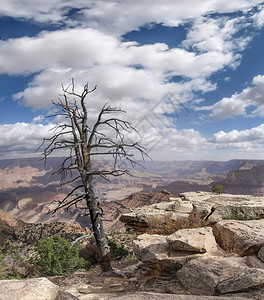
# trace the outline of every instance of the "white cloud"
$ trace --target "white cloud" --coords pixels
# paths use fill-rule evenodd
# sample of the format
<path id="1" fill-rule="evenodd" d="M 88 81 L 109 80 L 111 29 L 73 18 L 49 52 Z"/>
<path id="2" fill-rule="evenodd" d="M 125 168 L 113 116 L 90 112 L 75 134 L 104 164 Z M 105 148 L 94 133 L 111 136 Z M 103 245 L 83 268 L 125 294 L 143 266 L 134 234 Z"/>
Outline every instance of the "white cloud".
<path id="1" fill-rule="evenodd" d="M 36 150 L 40 145 L 43 138 L 50 137 L 51 129 L 55 126 L 50 124 L 45 126 L 40 124 L 32 124 L 21 122 L 23 123 L 8 124 L 0 125 L 0 137 L 1 135 L 0 144 L 0 153 L 1 157 L 11 157 L 13 152 L 14 153 L 19 156 L 24 154 L 26 155 L 30 155 L 34 154 Z"/>
<path id="2" fill-rule="evenodd" d="M 179 48 L 169 49 L 166 44 L 139 45 L 134 42 L 125 43 L 115 38 L 90 28 L 84 29 L 69 29 L 52 32 L 42 32 L 39 36 L 32 38 L 26 37 L 0 42 L 0 69 L 2 73 L 15 74 L 39 72 L 27 88 L 14 96 L 16 100 L 20 99 L 26 106 L 36 107 L 47 107 L 50 103 L 50 99 L 54 99 L 60 91 L 59 83 L 68 83 L 72 76 L 78 81 L 87 81 L 100 86 L 101 96 L 106 99 L 121 101 L 122 100 L 131 101 L 135 98 L 151 99 L 156 102 L 169 91 L 175 94 L 184 101 L 193 99 L 193 93 L 197 91 L 207 92 L 215 88 L 206 78 L 215 72 L 231 64 L 237 58 L 231 53 L 224 53 L 213 51 L 198 54 Z M 173 83 L 169 81 L 172 76 L 182 76 L 190 80 L 180 83 Z M 141 65 L 142 69 L 135 66 Z"/>
<path id="3" fill-rule="evenodd" d="M 129 0 L 125 1 L 119 0 L 113 0 L 108 2 L 100 0 L 74 0 L 74 6 L 71 0 L 1 0 L 0 15 L 22 18 L 31 19 L 38 22 L 55 22 L 59 23 L 63 22 L 72 25 L 78 24 L 98 29 L 104 32 L 110 32 L 116 35 L 121 35 L 129 31 L 138 29 L 141 26 L 152 23 L 161 23 L 167 26 L 177 26 L 188 19 L 195 18 L 208 13 L 218 12 L 220 13 L 233 12 L 239 10 L 248 10 L 253 6 L 263 2 L 258 0 L 236 0 L 232 1 L 228 0 L 203 0 L 202 2 L 195 0 L 177 0 L 177 2 L 170 0 L 160 0 L 154 2 L 150 0 Z M 67 18 L 66 14 L 72 8 L 82 9 L 75 20 Z"/>
<path id="4" fill-rule="evenodd" d="M 264 116 L 264 75 L 259 75 L 254 77 L 252 81 L 253 87 L 249 87 L 245 89 L 240 93 L 236 93 L 229 98 L 225 97 L 218 102 L 210 106 L 204 106 L 200 108 L 197 108 L 197 110 L 206 110 L 211 111 L 210 116 L 214 118 L 221 119 L 225 119 L 233 117 L 239 115 L 247 115 L 246 109 L 251 106 L 257 108 L 249 116 L 255 116 L 257 115 Z"/>
<path id="5" fill-rule="evenodd" d="M 231 18 L 221 16 L 214 18 L 206 17 L 202 17 L 195 19 L 193 25 L 191 29 L 188 33 L 185 41 L 183 41 L 183 45 L 188 48 L 192 48 L 201 52 L 215 51 L 221 53 L 229 53 L 242 51 L 247 45 L 251 38 L 250 36 L 242 36 L 234 37 L 235 34 L 239 32 L 240 29 L 245 28 L 250 25 L 250 24 L 245 17 L 241 17 Z"/>
<path id="6" fill-rule="evenodd" d="M 260 9 L 263 9 L 261 10 L 254 15 L 253 14 L 253 19 L 258 27 L 261 27 L 259 28 L 263 27 L 264 23 L 264 5 L 262 5 L 262 8 L 260 5 Z"/>
<path id="7" fill-rule="evenodd" d="M 243 159 L 247 158 L 252 159 L 252 158 L 259 159 L 263 159 L 264 143 L 264 123 L 256 127 L 250 129 L 242 130 L 233 130 L 229 132 L 220 131 L 214 134 L 207 142 L 208 148 L 215 149 L 215 151 L 220 151 L 224 150 L 228 151 L 227 155 L 233 154 L 230 158 L 243 158 Z"/>
<path id="8" fill-rule="evenodd" d="M 241 57 L 240 53 L 248 44 L 250 37 L 239 36 L 239 30 L 248 26 L 244 18 L 234 16 L 210 18 L 208 14 L 215 13 L 227 13 L 239 11 L 247 11 L 262 1 L 254 0 L 199 0 L 164 0 L 156 1 L 144 0 L 112 1 L 76 0 L 73 8 L 80 9 L 78 18 L 71 18 L 66 15 L 72 7 L 72 1 L 66 0 L 2 0 L 0 14 L 44 23 L 48 22 L 62 24 L 62 29 L 50 32 L 44 31 L 35 37 L 25 37 L 0 41 L 0 74 L 16 75 L 37 73 L 27 87 L 12 97 L 26 106 L 34 108 L 49 108 L 51 99 L 57 100 L 57 95 L 61 92 L 60 83 L 68 84 L 71 78 L 75 78 L 78 90 L 88 80 L 91 88 L 97 83 L 98 89 L 89 98 L 89 103 L 95 108 L 91 113 L 94 119 L 96 111 L 101 108 L 106 101 L 120 106 L 129 112 L 127 118 L 134 123 L 146 115 L 150 108 L 169 92 L 173 93 L 178 100 L 183 103 L 194 100 L 196 92 L 203 93 L 216 89 L 217 85 L 209 81 L 210 76 L 220 70 L 230 67 L 234 68 L 239 64 Z M 214 105 L 201 108 L 212 112 L 210 116 L 223 119 L 237 115 L 245 115 L 247 107 L 251 105 L 257 107 L 253 114 L 264 115 L 263 97 L 264 77 L 260 75 L 252 80 L 253 86 L 229 98 L 224 98 Z M 157 43 L 149 45 L 140 45 L 135 42 L 123 42 L 122 35 L 132 30 L 137 30 L 142 26 L 161 23 L 165 26 L 177 26 L 187 22 L 193 25 L 188 30 L 186 40 L 177 48 L 170 48 L 164 43 Z M 145 143 L 156 141 L 162 136 L 162 149 L 183 153 L 190 150 L 194 153 L 204 148 L 206 141 L 200 133 L 193 129 L 178 130 L 171 127 L 150 128 L 145 137 Z M 48 125 L 18 123 L 0 128 L 3 149 L 5 144 L 12 151 L 31 151 L 40 139 L 34 136 L 33 131 L 39 131 L 41 137 L 47 134 Z M 17 138 L 18 144 L 12 144 L 9 131 L 16 137 L 15 130 L 21 133 Z M 262 15 L 259 13 L 253 18 L 259 27 L 262 23 Z M 168 124 L 162 110 L 157 114 L 164 124 Z M 183 80 L 177 83 L 170 81 L 172 76 L 181 76 Z M 173 108 L 164 104 L 167 113 L 171 113 Z M 36 117 L 32 122 L 39 122 L 41 117 Z"/>

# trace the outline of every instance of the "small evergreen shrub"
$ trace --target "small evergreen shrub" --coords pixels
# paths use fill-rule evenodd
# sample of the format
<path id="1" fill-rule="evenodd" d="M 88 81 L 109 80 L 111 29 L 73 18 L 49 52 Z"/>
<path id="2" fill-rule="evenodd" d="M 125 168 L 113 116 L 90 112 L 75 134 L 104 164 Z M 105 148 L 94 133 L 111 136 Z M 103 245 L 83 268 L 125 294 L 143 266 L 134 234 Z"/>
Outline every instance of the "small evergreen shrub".
<path id="1" fill-rule="evenodd" d="M 40 271 L 47 275 L 60 275 L 72 273 L 76 270 L 82 268 L 89 269 L 90 263 L 79 257 L 80 244 L 76 243 L 72 248 L 70 242 L 59 235 L 55 235 L 54 237 L 46 237 L 38 241 L 35 246 L 35 249 L 37 253 L 37 257 L 35 258 L 34 263 L 39 267 Z"/>
<path id="2" fill-rule="evenodd" d="M 108 241 L 108 243 L 110 247 L 111 253 L 113 257 L 113 258 L 122 257 L 127 257 L 129 255 L 129 251 L 122 245 L 116 241 L 112 239 Z"/>
<path id="3" fill-rule="evenodd" d="M 225 191 L 225 189 L 223 185 L 218 185 L 214 184 L 211 188 L 212 192 L 219 194 L 219 195 Z"/>

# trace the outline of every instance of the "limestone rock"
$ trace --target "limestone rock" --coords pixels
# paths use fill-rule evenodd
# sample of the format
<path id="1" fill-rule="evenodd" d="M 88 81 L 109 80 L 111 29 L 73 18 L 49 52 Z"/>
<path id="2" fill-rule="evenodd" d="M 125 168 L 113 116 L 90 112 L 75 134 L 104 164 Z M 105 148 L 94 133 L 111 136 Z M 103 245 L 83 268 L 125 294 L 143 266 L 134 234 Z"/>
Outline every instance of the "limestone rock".
<path id="1" fill-rule="evenodd" d="M 213 228 L 213 232 L 215 236 L 217 243 L 226 251 L 232 253 L 236 253 L 241 256 L 253 254 L 258 252 L 261 247 L 264 243 L 264 220 L 237 221 L 230 220 L 226 220 L 217 223 Z"/>
<path id="2" fill-rule="evenodd" d="M 128 285 L 128 280 L 125 278 L 113 277 L 109 277 L 104 280 L 104 289 L 108 291 L 109 292 L 120 292 L 125 291 L 129 284 Z"/>
<path id="3" fill-rule="evenodd" d="M 214 223 L 218 222 L 222 220 L 239 219 L 239 218 L 246 219 L 260 219 L 264 217 L 264 197 L 256 197 L 248 195 L 237 195 L 225 194 L 217 195 L 213 193 L 207 192 L 188 192 L 180 194 L 180 197 L 186 201 L 191 202 L 198 215 L 209 222 Z"/>
<path id="4" fill-rule="evenodd" d="M 71 294 L 65 291 L 62 291 L 60 289 L 56 298 L 56 300 L 78 300 L 80 299 Z"/>
<path id="5" fill-rule="evenodd" d="M 248 268 L 245 264 L 243 259 L 238 257 L 236 258 L 232 257 L 232 258 L 215 257 L 211 256 L 212 257 L 206 257 L 194 259 L 190 261 L 186 264 L 177 273 L 178 278 L 181 282 L 184 287 L 192 294 L 201 295 L 214 295 L 216 291 L 216 288 L 220 282 L 235 277 L 239 274 L 243 274 Z"/>
<path id="6" fill-rule="evenodd" d="M 123 214 L 120 219 L 125 225 L 127 229 L 131 229 L 138 232 L 144 233 L 150 226 L 152 220 L 156 218 L 162 220 L 166 218 L 166 215 L 170 215 L 171 220 L 177 220 L 186 218 L 187 219 L 193 208 L 191 202 L 187 201 L 183 201 L 179 198 L 169 198 L 172 200 L 169 202 L 164 202 L 141 207 L 133 210 L 132 212 Z"/>
<path id="7" fill-rule="evenodd" d="M 258 252 L 258 254 L 257 254 L 259 259 L 263 262 L 264 262 L 264 243 Z"/>
<path id="8" fill-rule="evenodd" d="M 174 295 L 166 294 L 154 293 L 146 292 L 142 292 L 140 293 L 136 293 L 125 295 L 118 296 L 109 298 L 109 299 L 114 300 L 164 300 L 213 300 L 230 300 L 230 297 L 221 297 L 207 296 L 187 295 Z M 237 297 L 234 299 L 239 300 L 246 300 L 249 298 Z"/>
<path id="9" fill-rule="evenodd" d="M 120 219 L 125 225 L 127 229 L 133 230 L 144 234 L 151 226 L 151 221 L 154 218 L 165 219 L 165 215 L 171 214 L 171 220 L 187 220 L 194 215 L 210 224 L 214 224 L 222 220 L 236 220 L 240 219 L 245 220 L 256 220 L 264 218 L 264 198 L 247 195 L 239 195 L 223 194 L 219 195 L 208 192 L 188 192 L 184 193 L 181 193 L 179 198 L 169 198 L 173 201 L 160 203 L 133 209 L 132 212 L 123 214 Z"/>
<path id="10" fill-rule="evenodd" d="M 230 278 L 221 282 L 217 285 L 217 290 L 221 293 L 219 294 L 224 294 L 243 291 L 257 287 L 260 287 L 264 285 L 264 270 L 256 269 L 247 269 L 244 274 L 243 272 L 242 274 L 232 278 Z"/>
<path id="11" fill-rule="evenodd" d="M 181 251 L 172 251 L 170 250 L 165 236 L 144 234 L 139 236 L 134 242 L 134 253 L 140 261 L 151 267 L 155 267 L 155 269 L 159 272 L 174 270 L 176 270 L 180 268 L 191 259 L 201 254 L 195 254 L 187 252 L 185 253 Z"/>
<path id="12" fill-rule="evenodd" d="M 214 236 L 212 232 L 212 228 L 208 227 L 202 227 L 204 228 L 185 229 L 179 230 L 172 234 L 167 237 L 167 241 L 171 249 L 178 251 L 185 251 L 201 253 L 209 252 L 210 253 L 218 253 L 219 251 Z"/>
<path id="13" fill-rule="evenodd" d="M 264 262 L 263 262 L 259 259 L 257 255 L 253 254 L 254 255 L 247 256 L 245 257 L 245 261 L 248 267 L 253 268 L 263 269 L 264 271 Z"/>
<path id="14" fill-rule="evenodd" d="M 12 299 L 13 300 L 55 300 L 59 291 L 59 287 L 54 284 L 46 278 L 33 278 L 35 279 L 21 280 L 4 280 L 0 281 L 0 300 Z"/>

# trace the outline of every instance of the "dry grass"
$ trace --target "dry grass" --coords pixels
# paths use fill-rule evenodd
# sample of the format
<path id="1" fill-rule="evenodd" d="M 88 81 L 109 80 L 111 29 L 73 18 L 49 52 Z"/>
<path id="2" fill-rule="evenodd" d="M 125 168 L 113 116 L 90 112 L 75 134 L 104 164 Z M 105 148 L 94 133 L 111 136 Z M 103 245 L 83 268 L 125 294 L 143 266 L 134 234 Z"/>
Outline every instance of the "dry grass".
<path id="1" fill-rule="evenodd" d="M 196 214 L 192 214 L 187 218 L 180 219 L 176 220 L 172 219 L 172 213 L 168 213 L 161 217 L 154 217 L 148 220 L 149 228 L 146 233 L 153 234 L 168 235 L 173 233 L 177 231 L 178 230 L 188 228 L 198 228 L 206 225 L 204 221 L 198 216 Z"/>

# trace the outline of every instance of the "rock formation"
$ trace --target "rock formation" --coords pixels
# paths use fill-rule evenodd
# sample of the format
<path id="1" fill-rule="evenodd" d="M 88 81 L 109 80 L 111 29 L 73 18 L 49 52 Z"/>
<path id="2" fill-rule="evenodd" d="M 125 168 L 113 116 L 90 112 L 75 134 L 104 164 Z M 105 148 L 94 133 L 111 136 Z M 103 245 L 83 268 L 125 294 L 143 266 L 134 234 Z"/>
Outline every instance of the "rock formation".
<path id="1" fill-rule="evenodd" d="M 227 220 L 216 223 L 213 228 L 209 227 L 186 229 L 179 230 L 169 236 L 144 234 L 138 236 L 134 243 L 134 252 L 138 259 L 143 262 L 146 266 L 162 274 L 175 273 L 178 279 L 187 292 L 196 295 L 234 295 L 236 300 L 240 296 L 252 297 L 255 299 L 263 299 L 264 291 L 264 264 L 263 260 L 264 238 L 264 219 L 243 221 L 235 220 Z"/>
<path id="2" fill-rule="evenodd" d="M 188 192 L 186 193 L 181 193 L 179 198 L 170 197 L 171 201 L 160 205 L 145 206 L 137 209 L 132 210 L 132 212 L 123 214 L 120 220 L 125 223 L 126 228 L 142 233 L 147 231 L 151 228 L 151 224 L 150 220 L 154 218 L 165 218 L 163 217 L 170 214 L 172 215 L 171 219 L 174 220 L 181 220 L 180 219 L 196 217 L 208 224 L 214 224 L 219 221 L 232 219 L 239 220 L 245 220 L 264 219 L 264 197 L 255 197 L 248 195 L 237 195 L 223 194 L 219 195 L 209 192 Z"/>

